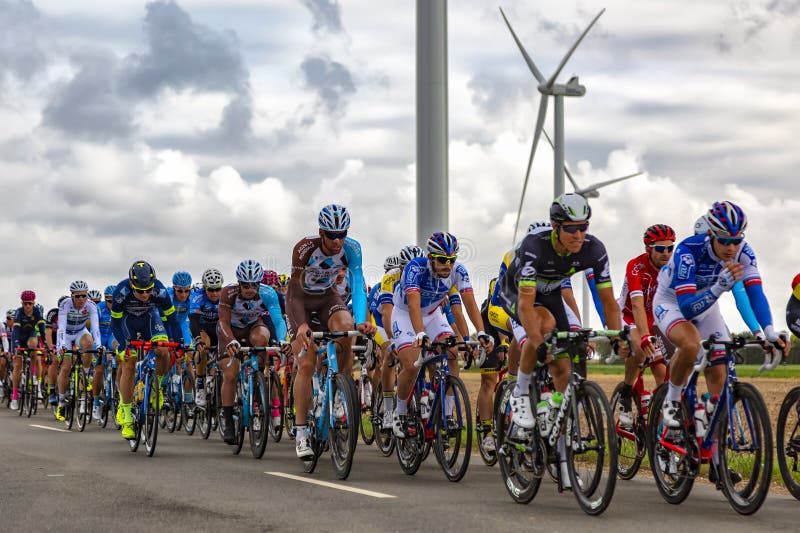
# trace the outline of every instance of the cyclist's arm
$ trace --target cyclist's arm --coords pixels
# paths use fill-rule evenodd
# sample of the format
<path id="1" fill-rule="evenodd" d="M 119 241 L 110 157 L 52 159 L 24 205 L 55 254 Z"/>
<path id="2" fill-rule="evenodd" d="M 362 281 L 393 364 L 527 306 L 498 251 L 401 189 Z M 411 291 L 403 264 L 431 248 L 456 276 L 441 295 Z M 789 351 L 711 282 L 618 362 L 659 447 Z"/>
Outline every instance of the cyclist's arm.
<path id="1" fill-rule="evenodd" d="M 231 327 L 231 315 L 233 299 L 229 296 L 230 288 L 224 287 L 220 296 L 218 308 L 218 335 L 220 342 L 220 346 L 226 346 L 236 340 Z"/>
<path id="2" fill-rule="evenodd" d="M 13 350 L 19 345 L 21 336 L 21 326 L 18 319 L 15 314 L 15 318 L 12 333 L 12 338 L 11 349 Z"/>
<path id="3" fill-rule="evenodd" d="M 754 335 L 760 332 L 761 328 L 750 303 L 749 297 L 744 286 L 743 281 L 740 281 L 733 285 L 732 291 L 736 304 L 737 309 L 748 328 Z"/>
<path id="4" fill-rule="evenodd" d="M 66 330 L 68 307 L 71 303 L 69 299 L 67 299 L 59 306 L 58 317 L 58 327 L 56 337 L 56 350 L 67 349 L 71 349 L 73 346 L 67 347 L 65 346 Z"/>
<path id="5" fill-rule="evenodd" d="M 566 287 L 562 286 L 561 291 L 561 296 L 564 301 L 567 305 L 575 314 L 579 321 L 581 321 L 581 317 L 577 303 L 574 296 L 574 292 L 571 287 Z"/>
<path id="6" fill-rule="evenodd" d="M 409 291 L 406 294 L 409 316 L 416 335 L 425 331 L 421 308 L 421 296 L 419 291 Z"/>
<path id="7" fill-rule="evenodd" d="M 305 267 L 308 260 L 308 256 L 314 248 L 310 239 L 303 239 L 295 245 L 292 255 L 292 267 L 286 295 L 286 312 L 298 329 L 305 325 L 305 315 L 303 279 L 305 275 Z M 293 334 L 297 334 L 296 330 Z"/>
<path id="8" fill-rule="evenodd" d="M 259 294 L 270 315 L 271 320 L 275 329 L 276 341 L 284 341 L 286 337 L 287 328 L 281 312 L 280 306 L 276 291 L 271 287 L 264 285 L 259 285 Z"/>
<path id="9" fill-rule="evenodd" d="M 598 287 L 598 293 L 603 305 L 604 315 L 604 321 L 608 328 L 613 330 L 617 330 L 621 329 L 621 315 L 618 303 L 614 297 L 613 290 L 609 282 L 608 286 L 602 287 Z"/>
<path id="10" fill-rule="evenodd" d="M 90 307 L 91 334 L 93 338 L 93 348 L 95 349 L 102 345 L 102 340 L 100 331 L 99 326 L 99 314 L 97 310 L 96 306 Z"/>
<path id="11" fill-rule="evenodd" d="M 7 329 L 5 324 L 0 324 L 0 331 L 2 335 L 2 352 L 9 352 L 10 346 Z"/>
<path id="12" fill-rule="evenodd" d="M 451 304 L 443 309 L 443 310 L 453 331 L 455 336 L 460 339 L 468 340 L 469 334 L 469 330 L 464 316 L 462 304 Z"/>
<path id="13" fill-rule="evenodd" d="M 345 241 L 344 246 L 344 250 L 348 263 L 348 272 L 352 303 L 353 313 L 356 324 L 366 323 L 366 298 L 365 283 L 362 268 L 362 256 L 360 244 L 356 241 L 348 237 Z"/>
<path id="14" fill-rule="evenodd" d="M 764 333 L 768 340 L 774 342 L 778 339 L 778 335 L 773 326 L 773 321 L 769 305 L 763 290 L 762 281 L 757 266 L 755 255 L 749 244 L 745 243 L 739 256 L 738 261 L 743 267 L 743 284 L 754 314 Z"/>
<path id="15" fill-rule="evenodd" d="M 123 307 L 122 303 L 124 299 L 119 286 L 115 290 L 112 298 L 112 305 L 110 310 L 111 318 L 111 324 L 112 334 L 117 343 L 117 349 L 118 353 L 124 351 L 126 347 L 127 341 L 123 326 Z"/>
<path id="16" fill-rule="evenodd" d="M 192 338 L 195 339 L 200 335 L 200 326 L 201 314 L 198 312 L 193 312 L 189 314 L 189 318 L 190 330 Z"/>

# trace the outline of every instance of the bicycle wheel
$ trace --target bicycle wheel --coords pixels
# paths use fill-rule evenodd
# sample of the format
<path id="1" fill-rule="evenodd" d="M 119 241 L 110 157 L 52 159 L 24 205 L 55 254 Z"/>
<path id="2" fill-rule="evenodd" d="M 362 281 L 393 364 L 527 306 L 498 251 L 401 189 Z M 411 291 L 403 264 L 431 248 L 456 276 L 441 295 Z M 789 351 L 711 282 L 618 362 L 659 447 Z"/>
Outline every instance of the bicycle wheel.
<path id="1" fill-rule="evenodd" d="M 26 397 L 27 389 L 27 379 L 24 366 L 20 376 L 18 392 L 18 416 L 21 417 L 25 414 L 27 406 L 27 401 Z"/>
<path id="2" fill-rule="evenodd" d="M 483 425 L 482 416 L 478 405 L 476 405 L 475 429 L 477 442 L 480 455 L 482 459 L 487 466 L 493 466 L 497 463 L 496 442 L 492 425 Z M 495 448 L 494 450 L 487 449 L 484 441 L 489 435 L 493 439 Z"/>
<path id="3" fill-rule="evenodd" d="M 777 457 L 782 479 L 787 489 L 796 499 L 800 500 L 800 469 L 798 469 L 798 459 L 800 455 L 800 387 L 795 387 L 789 391 L 782 403 L 777 422 L 776 437 Z"/>
<path id="4" fill-rule="evenodd" d="M 678 419 L 681 427 L 673 429 L 664 426 L 662 418 L 662 409 L 667 390 L 666 382 L 658 387 L 652 396 L 648 421 L 648 459 L 659 491 L 664 500 L 672 504 L 678 504 L 684 501 L 690 493 L 698 471 L 697 451 L 693 427 L 693 412 L 682 401 Z M 680 454 L 677 449 L 684 450 Z"/>
<path id="5" fill-rule="evenodd" d="M 294 380 L 291 372 L 287 372 L 284 378 L 285 384 L 283 390 L 284 425 L 286 429 L 286 433 L 289 438 L 293 440 L 296 438 L 296 430 L 295 426 L 296 414 L 295 410 L 293 388 Z"/>
<path id="6" fill-rule="evenodd" d="M 178 419 L 177 410 L 172 392 L 170 391 L 170 387 L 164 388 L 162 386 L 162 394 L 164 394 L 164 404 L 160 410 L 159 423 L 162 429 L 166 429 L 169 433 L 173 433 L 176 428 Z"/>
<path id="7" fill-rule="evenodd" d="M 567 467 L 573 492 L 581 508 L 589 515 L 599 515 L 606 510 L 613 496 L 618 472 L 617 451 L 615 444 L 616 435 L 612 413 L 607 399 L 601 388 L 595 382 L 584 381 L 578 386 L 574 406 L 568 413 L 566 437 Z"/>
<path id="8" fill-rule="evenodd" d="M 391 416 L 391 413 L 387 414 L 384 413 L 384 407 L 382 383 L 379 381 L 373 400 L 373 427 L 377 428 L 376 433 L 377 446 L 381 454 L 385 457 L 391 456 L 394 451 L 395 445 L 394 437 L 391 431 L 386 432 L 382 430 L 384 416 Z"/>
<path id="9" fill-rule="evenodd" d="M 182 403 L 182 409 L 181 416 L 183 423 L 183 429 L 187 435 L 193 435 L 195 431 L 197 422 L 197 408 L 194 400 L 195 396 L 195 379 L 188 370 L 184 370 L 182 374 L 182 389 L 184 396 L 184 400 Z"/>
<path id="10" fill-rule="evenodd" d="M 398 460 L 404 473 L 408 475 L 414 475 L 418 470 L 423 461 L 424 450 L 426 443 L 424 429 L 420 418 L 419 407 L 419 398 L 416 392 L 411 395 L 407 405 L 408 412 L 407 419 L 406 438 L 401 438 L 393 437 L 397 454 Z"/>
<path id="11" fill-rule="evenodd" d="M 527 504 L 531 502 L 537 493 L 541 483 L 541 478 L 544 472 L 544 460 L 545 456 L 538 434 L 538 428 L 533 429 L 533 435 L 530 439 L 523 441 L 513 438 L 509 438 L 509 430 L 511 426 L 511 409 L 509 403 L 509 399 L 516 383 L 509 380 L 505 380 L 498 385 L 495 397 L 494 407 L 495 420 L 494 424 L 497 437 L 498 460 L 501 474 L 506 490 L 514 501 L 521 504 Z"/>
<path id="12" fill-rule="evenodd" d="M 77 402 L 77 412 L 75 416 L 78 428 L 80 432 L 83 432 L 87 426 L 90 415 L 90 408 L 91 402 L 88 387 L 88 379 L 85 373 L 81 369 L 78 372 L 76 396 Z M 80 364 L 80 360 L 76 363 Z"/>
<path id="13" fill-rule="evenodd" d="M 467 472 L 472 449 L 473 423 L 469 398 L 466 388 L 459 377 L 448 375 L 445 379 L 444 391 L 445 395 L 445 404 L 449 401 L 446 397 L 452 395 L 454 404 L 450 415 L 441 412 L 441 408 L 438 400 L 433 409 L 431 415 L 434 421 L 434 438 L 433 447 L 436 457 L 446 476 L 452 482 L 460 481 Z"/>
<path id="14" fill-rule="evenodd" d="M 260 372 L 256 372 L 253 377 L 253 387 L 250 393 L 250 409 L 249 434 L 250 446 L 252 454 L 255 458 L 260 459 L 263 455 L 265 451 L 269 437 L 270 411 L 270 388 L 264 375 Z"/>
<path id="15" fill-rule="evenodd" d="M 366 445 L 371 445 L 375 440 L 375 428 L 373 425 L 373 415 L 372 411 L 373 401 L 373 383 L 371 379 L 368 375 L 363 375 L 356 381 L 357 393 L 357 401 L 356 405 L 360 414 L 360 432 L 362 440 Z"/>
<path id="16" fill-rule="evenodd" d="M 269 404 L 265 419 L 268 424 L 269 435 L 274 442 L 280 442 L 283 433 L 284 421 L 283 393 L 280 380 L 278 373 L 274 371 L 270 371 L 268 380 L 264 379 L 269 386 Z M 277 409 L 277 416 L 275 411 Z"/>
<path id="17" fill-rule="evenodd" d="M 159 381 L 156 375 L 155 371 L 149 371 L 146 382 L 149 383 L 149 394 L 146 395 L 146 403 L 142 407 L 145 411 L 143 433 L 145 441 L 145 446 L 148 457 L 152 457 L 155 451 L 158 435 L 160 406 L 159 393 L 161 389 Z"/>
<path id="18" fill-rule="evenodd" d="M 24 404 L 23 409 L 27 417 L 30 418 L 35 410 L 37 400 L 33 383 L 33 379 L 30 368 L 27 368 L 23 377 L 24 381 L 24 394 L 21 399 Z"/>
<path id="19" fill-rule="evenodd" d="M 233 412 L 234 435 L 235 439 L 234 444 L 231 446 L 233 455 L 238 455 L 243 447 L 245 429 L 243 415 L 243 402 L 246 401 L 243 388 L 243 384 L 237 380 L 236 395 L 234 399 Z M 220 428 L 223 426 L 220 422 Z"/>
<path id="20" fill-rule="evenodd" d="M 134 438 L 129 440 L 129 447 L 131 452 L 136 452 L 142 440 L 142 423 L 140 416 L 142 407 L 141 402 L 134 399 L 131 404 L 131 412 L 134 422 Z"/>
<path id="21" fill-rule="evenodd" d="M 116 413 L 119 407 L 120 399 L 117 377 L 117 369 L 112 367 L 111 388 L 111 392 L 106 394 L 110 399 L 109 411 L 116 431 L 122 428 L 116 421 Z"/>
<path id="22" fill-rule="evenodd" d="M 754 513 L 760 508 L 767 496 L 772 476 L 773 462 L 773 447 L 772 430 L 766 405 L 758 390 L 750 383 L 736 382 L 733 386 L 732 407 L 730 413 L 723 405 L 724 411 L 720 413 L 718 426 L 720 479 L 723 491 L 734 509 L 742 515 L 749 515 Z"/>
<path id="23" fill-rule="evenodd" d="M 359 412 L 354 402 L 355 393 L 352 378 L 339 374 L 331 381 L 333 404 L 334 422 L 329 431 L 329 440 L 332 462 L 337 477 L 343 480 L 347 478 L 351 470 L 358 437 L 358 424 Z"/>
<path id="24" fill-rule="evenodd" d="M 617 445 L 618 461 L 618 476 L 624 480 L 629 480 L 636 476 L 646 452 L 646 435 L 645 422 L 640 409 L 639 397 L 636 391 L 632 391 L 631 402 L 633 425 L 629 430 L 621 427 L 618 418 L 621 391 L 625 383 L 619 383 L 612 394 L 611 409 L 616 436 L 613 442 Z"/>

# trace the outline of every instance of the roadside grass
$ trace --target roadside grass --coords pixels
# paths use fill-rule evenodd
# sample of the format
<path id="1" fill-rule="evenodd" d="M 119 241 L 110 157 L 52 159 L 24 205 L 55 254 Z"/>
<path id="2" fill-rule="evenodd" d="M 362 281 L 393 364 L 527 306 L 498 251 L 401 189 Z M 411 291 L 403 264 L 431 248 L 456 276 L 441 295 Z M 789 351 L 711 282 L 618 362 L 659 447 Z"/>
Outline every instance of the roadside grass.
<path id="1" fill-rule="evenodd" d="M 800 377 L 800 365 L 783 365 L 771 372 L 758 373 L 759 365 L 736 365 L 736 372 L 739 378 L 753 378 L 757 377 L 762 378 L 789 379 Z M 590 378 L 593 374 L 598 375 L 618 375 L 622 376 L 624 373 L 624 365 L 615 365 L 589 365 L 587 370 Z"/>

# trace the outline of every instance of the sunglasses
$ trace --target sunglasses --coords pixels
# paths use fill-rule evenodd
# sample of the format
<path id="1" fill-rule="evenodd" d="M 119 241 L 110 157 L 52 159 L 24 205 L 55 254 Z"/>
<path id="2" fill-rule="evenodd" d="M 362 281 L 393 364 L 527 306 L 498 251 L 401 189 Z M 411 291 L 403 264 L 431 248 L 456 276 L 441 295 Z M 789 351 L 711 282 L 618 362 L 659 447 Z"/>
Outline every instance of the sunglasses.
<path id="1" fill-rule="evenodd" d="M 134 292 L 135 292 L 138 294 L 148 294 L 153 292 L 153 288 L 151 287 L 152 288 L 144 289 L 133 288 Z"/>
<path id="2" fill-rule="evenodd" d="M 220 292 L 221 290 L 221 288 L 205 288 L 205 291 L 210 292 Z"/>
<path id="3" fill-rule="evenodd" d="M 34 302 L 22 302 L 22 303 L 23 306 L 28 305 L 32 305 L 30 306 L 34 305 Z"/>
<path id="4" fill-rule="evenodd" d="M 174 292 L 179 293 L 189 293 L 190 291 L 190 289 L 174 289 Z"/>
<path id="5" fill-rule="evenodd" d="M 87 298 L 87 294 L 73 294 L 72 297 L 78 299 L 85 299 Z"/>
<path id="6" fill-rule="evenodd" d="M 258 289 L 260 284 L 259 282 L 239 282 L 239 284 L 242 288 L 247 289 Z"/>
<path id="7" fill-rule="evenodd" d="M 449 256 L 434 254 L 430 255 L 435 259 L 437 263 L 442 264 L 442 265 L 455 263 L 457 259 L 457 256 Z"/>
<path id="8" fill-rule="evenodd" d="M 723 246 L 738 245 L 744 240 L 744 236 L 736 237 L 724 237 L 714 236 L 714 238 L 719 244 Z"/>
<path id="9" fill-rule="evenodd" d="M 660 253 L 672 252 L 674 249 L 674 245 L 649 245 L 647 246 L 655 251 L 655 252 Z"/>
<path id="10" fill-rule="evenodd" d="M 579 232 L 586 232 L 588 229 L 590 223 L 586 222 L 582 224 L 573 225 L 569 225 L 561 224 L 560 227 L 562 230 L 570 234 L 573 234 Z"/>
<path id="11" fill-rule="evenodd" d="M 347 235 L 347 231 L 341 232 L 334 232 L 324 231 L 323 233 L 325 237 L 326 237 L 331 240 L 341 240 L 345 239 Z"/>

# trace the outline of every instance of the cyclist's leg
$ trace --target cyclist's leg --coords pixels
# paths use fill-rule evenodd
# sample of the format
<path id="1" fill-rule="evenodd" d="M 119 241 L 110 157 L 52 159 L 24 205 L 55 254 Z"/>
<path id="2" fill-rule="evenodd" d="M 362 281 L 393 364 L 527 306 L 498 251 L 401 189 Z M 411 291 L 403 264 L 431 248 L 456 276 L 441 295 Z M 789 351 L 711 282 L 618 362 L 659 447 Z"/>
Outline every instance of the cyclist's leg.
<path id="1" fill-rule="evenodd" d="M 726 341 L 730 340 L 728 329 L 722 316 L 718 305 L 715 305 L 706 311 L 696 323 L 701 339 L 705 339 L 709 337 L 713 334 L 721 341 Z M 720 395 L 726 379 L 727 374 L 725 365 L 717 364 L 712 366 L 707 367 L 704 373 L 709 394 L 714 395 Z M 710 357 L 711 364 L 721 358 L 725 357 L 726 353 L 723 345 L 715 345 Z"/>
<path id="2" fill-rule="evenodd" d="M 352 377 L 353 373 L 353 356 L 352 347 L 355 339 L 351 337 L 346 337 L 337 340 L 337 359 L 340 373 L 344 375 Z M 329 331 L 349 331 L 355 329 L 355 324 L 352 316 L 343 305 L 331 306 L 329 317 L 327 323 Z M 320 316 L 325 317 L 324 310 L 320 310 Z"/>
<path id="3" fill-rule="evenodd" d="M 195 352 L 195 364 L 196 386 L 195 401 L 198 406 L 205 407 L 207 400 L 206 398 L 205 383 L 209 353 L 209 347 L 218 343 L 216 331 L 211 332 L 201 329 L 200 334 L 200 339 L 204 346 L 202 349 Z"/>
<path id="4" fill-rule="evenodd" d="M 38 378 L 41 374 L 40 363 L 41 365 L 40 359 L 38 355 L 38 351 L 40 347 L 38 336 L 28 338 L 27 344 L 30 351 L 31 363 L 31 370 L 35 393 L 38 389 Z"/>

